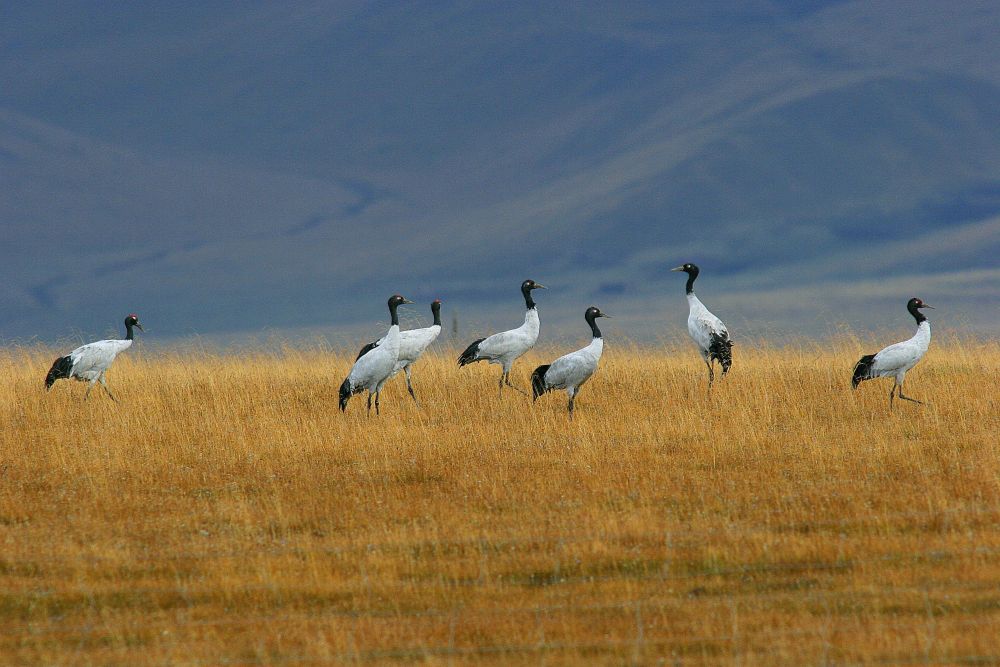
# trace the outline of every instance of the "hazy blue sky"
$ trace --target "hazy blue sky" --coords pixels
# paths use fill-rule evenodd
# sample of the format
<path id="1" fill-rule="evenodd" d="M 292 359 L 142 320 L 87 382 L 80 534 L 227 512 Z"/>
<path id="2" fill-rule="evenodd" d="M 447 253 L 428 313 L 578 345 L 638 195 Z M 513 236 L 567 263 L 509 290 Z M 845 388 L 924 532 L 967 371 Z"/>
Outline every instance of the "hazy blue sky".
<path id="1" fill-rule="evenodd" d="M 408 311 L 408 321 L 428 320 L 427 301 L 444 298 L 446 319 L 458 307 L 464 336 L 521 321 L 519 282 L 528 276 L 551 286 L 540 298 L 544 340 L 584 335 L 583 311 L 591 302 L 618 316 L 608 331 L 648 338 L 684 331 L 683 278 L 666 270 L 687 260 L 702 265 L 698 294 L 738 335 L 830 334 L 843 325 L 910 330 L 905 300 L 916 295 L 937 307 L 932 316 L 941 326 L 1000 332 L 1000 4 L 993 2 L 722 2 L 691 9 L 691 3 L 205 2 L 139 3 L 58 2 L 4 3 L 0 17 L 0 341 L 103 335 L 134 310 L 159 337 L 312 328 L 333 333 L 384 328 L 386 297 L 397 291 L 423 304 Z"/>

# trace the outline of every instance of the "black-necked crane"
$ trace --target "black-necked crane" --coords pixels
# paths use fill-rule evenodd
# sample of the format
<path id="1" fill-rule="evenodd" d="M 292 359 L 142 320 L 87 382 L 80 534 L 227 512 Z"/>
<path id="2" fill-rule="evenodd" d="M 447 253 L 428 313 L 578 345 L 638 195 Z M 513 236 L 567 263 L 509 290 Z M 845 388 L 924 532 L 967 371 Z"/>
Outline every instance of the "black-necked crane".
<path id="1" fill-rule="evenodd" d="M 339 392 L 339 407 L 344 412 L 351 396 L 366 390 L 368 391 L 368 412 L 370 413 L 373 394 L 375 399 L 376 414 L 379 415 L 379 400 L 381 388 L 392 374 L 398 359 L 400 344 L 400 335 L 397 309 L 399 305 L 413 303 L 399 295 L 394 295 L 388 299 L 391 322 L 389 329 L 380 344 L 362 352 L 356 360 L 348 376 L 341 385 Z"/>
<path id="2" fill-rule="evenodd" d="M 396 375 L 401 370 L 405 372 L 406 384 L 409 393 L 415 402 L 417 402 L 411 381 L 411 367 L 428 347 L 437 339 L 441 330 L 441 299 L 435 299 L 431 304 L 433 323 L 429 327 L 400 331 L 399 335 L 400 339 L 398 357 L 390 378 Z M 382 345 L 386 338 L 385 336 L 377 341 L 369 343 L 361 349 L 358 355 L 358 359 L 374 348 Z"/>
<path id="3" fill-rule="evenodd" d="M 84 397 L 86 401 L 95 383 L 99 381 L 111 400 L 118 402 L 107 387 L 105 375 L 119 353 L 131 347 L 133 340 L 133 328 L 143 329 L 135 314 L 129 314 L 124 320 L 126 335 L 124 339 L 112 339 L 96 341 L 76 348 L 67 355 L 56 359 L 45 378 L 45 386 L 48 391 L 57 379 L 67 378 L 90 382 Z"/>
<path id="4" fill-rule="evenodd" d="M 710 389 L 714 380 L 713 362 L 718 361 L 722 368 L 723 376 L 728 373 L 732 364 L 732 345 L 727 328 L 722 321 L 707 309 L 694 293 L 694 283 L 699 274 L 699 268 L 691 263 L 686 263 L 670 270 L 687 272 L 686 295 L 689 306 L 689 313 L 687 323 L 688 331 L 708 369 Z"/>
<path id="5" fill-rule="evenodd" d="M 898 394 L 901 399 L 921 404 L 921 401 L 903 395 L 902 390 L 906 373 L 918 363 L 928 350 L 931 336 L 930 323 L 919 310 L 925 308 L 934 309 L 917 298 L 910 298 L 907 304 L 907 309 L 917 322 L 917 331 L 910 339 L 891 345 L 872 355 L 865 355 L 855 365 L 852 380 L 852 388 L 856 389 L 861 382 L 879 377 L 894 377 L 894 384 L 889 394 L 891 408 L 893 403 L 893 399 L 898 387 Z"/>
<path id="6" fill-rule="evenodd" d="M 514 361 L 534 346 L 539 333 L 540 324 L 536 305 L 532 298 L 532 290 L 546 288 L 532 280 L 525 280 L 520 287 L 525 301 L 526 309 L 524 323 L 518 328 L 494 334 L 488 337 L 474 341 L 458 358 L 459 365 L 463 366 L 479 361 L 487 361 L 491 364 L 499 364 L 503 368 L 499 383 L 500 395 L 505 384 L 519 392 L 526 395 L 524 391 L 510 384 L 509 373 Z"/>
<path id="7" fill-rule="evenodd" d="M 595 306 L 591 306 L 585 312 L 585 320 L 591 328 L 592 341 L 585 347 L 560 357 L 550 364 L 538 366 L 533 373 L 531 378 L 533 394 L 533 401 L 548 391 L 566 389 L 568 397 L 568 410 L 571 420 L 573 416 L 575 397 L 584 383 L 588 381 L 597 369 L 603 350 L 603 339 L 602 334 L 596 322 L 596 318 L 608 316 Z"/>

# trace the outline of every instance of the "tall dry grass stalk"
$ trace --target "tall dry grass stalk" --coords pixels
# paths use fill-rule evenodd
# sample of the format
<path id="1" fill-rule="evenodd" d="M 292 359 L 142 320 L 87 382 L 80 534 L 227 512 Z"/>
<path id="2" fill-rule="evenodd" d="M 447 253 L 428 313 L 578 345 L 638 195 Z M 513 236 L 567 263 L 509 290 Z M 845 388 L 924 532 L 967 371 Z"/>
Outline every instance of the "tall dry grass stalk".
<path id="1" fill-rule="evenodd" d="M 734 372 L 707 395 L 704 368 L 692 350 L 652 353 L 611 342 L 599 372 L 579 396 L 575 422 L 567 421 L 564 393 L 544 396 L 536 405 L 512 392 L 497 400 L 497 367 L 457 368 L 451 353 L 421 359 L 413 375 L 421 407 L 412 405 L 400 376 L 384 393 L 382 417 L 366 418 L 363 397 L 353 399 L 345 416 L 336 408 L 336 391 L 350 364 L 348 357 L 290 350 L 275 355 L 123 356 L 109 375 L 120 406 L 97 391 L 83 403 L 84 384 L 60 382 L 46 395 L 41 384 L 53 353 L 31 348 L 0 353 L 0 628 L 0 663 L 271 664 L 358 660 L 526 662 L 699 663 L 939 662 L 1000 659 L 1000 423 L 997 412 L 1000 348 L 996 343 L 938 341 L 907 383 L 908 393 L 930 404 L 889 407 L 887 381 L 849 390 L 851 366 L 864 350 L 855 342 L 776 349 L 737 348 Z M 513 376 L 523 388 L 533 365 L 553 356 L 543 352 L 520 361 Z"/>

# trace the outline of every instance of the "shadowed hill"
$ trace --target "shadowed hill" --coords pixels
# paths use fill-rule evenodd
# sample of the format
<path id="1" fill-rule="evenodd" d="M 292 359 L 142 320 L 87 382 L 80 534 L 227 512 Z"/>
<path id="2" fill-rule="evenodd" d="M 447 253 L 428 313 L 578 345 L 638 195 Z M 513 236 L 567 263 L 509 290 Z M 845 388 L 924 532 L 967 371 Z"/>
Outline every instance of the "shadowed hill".
<path id="1" fill-rule="evenodd" d="M 431 6 L 338 5 L 130 8 L 109 16 L 84 2 L 12 8 L 0 29 L 0 213 L 6 238 L 0 252 L 0 337 L 26 337 L 72 326 L 95 330 L 140 306 L 162 335 L 263 327 L 336 326 L 375 318 L 385 293 L 403 289 L 419 301 L 439 297 L 493 326 L 517 316 L 516 284 L 529 275 L 554 287 L 544 308 L 549 322 L 571 325 L 590 301 L 623 316 L 632 333 L 650 336 L 683 322 L 682 288 L 664 269 L 693 258 L 706 270 L 700 287 L 727 318 L 795 331 L 815 331 L 818 317 L 881 325 L 898 302 L 916 294 L 947 305 L 946 318 L 980 327 L 997 327 L 1000 281 L 994 259 L 1000 249 L 1000 149 L 994 133 L 1000 122 L 1000 48 L 988 29 L 1000 15 L 992 4 L 816 3 L 791 10 L 767 3 L 736 3 L 702 11 L 639 3 L 616 9 L 581 3 L 570 8 Z"/>

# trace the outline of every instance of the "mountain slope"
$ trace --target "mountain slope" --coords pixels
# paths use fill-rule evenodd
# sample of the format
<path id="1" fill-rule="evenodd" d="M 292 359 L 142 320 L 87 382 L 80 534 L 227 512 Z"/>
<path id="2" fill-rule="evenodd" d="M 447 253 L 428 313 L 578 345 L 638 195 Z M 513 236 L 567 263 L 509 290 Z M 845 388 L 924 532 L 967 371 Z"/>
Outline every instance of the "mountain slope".
<path id="1" fill-rule="evenodd" d="M 1000 327 L 997 298 L 995 221 L 1000 214 L 1000 47 L 989 33 L 1000 11 L 989 3 L 813 3 L 793 11 L 768 3 L 731 3 L 703 10 L 639 3 L 613 9 L 598 3 L 540 9 L 529 3 L 499 6 L 343 4 L 127 7 L 109 15 L 81 2 L 10 7 L 0 29 L 0 212 L 6 241 L 0 248 L 0 338 L 21 338 L 75 327 L 96 331 L 128 310 L 141 310 L 162 335 L 265 327 L 332 326 L 379 319 L 384 293 L 405 290 L 412 299 L 444 298 L 484 327 L 507 322 L 514 284 L 529 275 L 553 286 L 548 321 L 572 320 L 591 300 L 626 315 L 625 327 L 641 336 L 657 335 L 676 305 L 676 285 L 664 268 L 696 260 L 727 313 L 763 330 L 815 331 L 819 302 L 850 323 L 872 322 L 917 291 L 930 302 L 946 297 L 955 317 L 978 327 Z"/>

